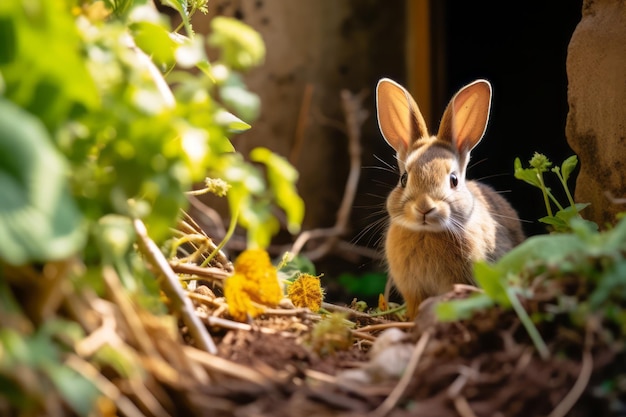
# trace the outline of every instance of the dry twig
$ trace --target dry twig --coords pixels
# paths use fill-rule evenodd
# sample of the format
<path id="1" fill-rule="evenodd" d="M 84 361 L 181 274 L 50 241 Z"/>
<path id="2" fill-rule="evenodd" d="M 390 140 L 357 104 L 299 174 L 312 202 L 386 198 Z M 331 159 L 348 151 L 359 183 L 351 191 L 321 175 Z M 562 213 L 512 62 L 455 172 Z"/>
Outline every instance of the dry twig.
<path id="1" fill-rule="evenodd" d="M 249 367 L 241 365 L 223 358 L 189 346 L 184 346 L 181 351 L 192 360 L 202 365 L 209 371 L 217 372 L 250 382 L 259 386 L 266 387 L 270 387 L 274 381 L 272 381 L 262 374 Z"/>
<path id="2" fill-rule="evenodd" d="M 301 233 L 294 243 L 290 252 L 298 255 L 310 239 L 327 238 L 322 244 L 313 250 L 306 252 L 305 256 L 312 260 L 320 259 L 333 249 L 341 236 L 347 232 L 351 210 L 357 190 L 361 167 L 361 147 L 360 143 L 361 133 L 361 127 L 368 114 L 362 107 L 362 103 L 366 95 L 365 91 L 355 95 L 346 90 L 342 90 L 341 94 L 342 104 L 347 130 L 349 155 L 350 159 L 350 168 L 344 191 L 343 198 L 337 213 L 336 221 L 334 227 L 317 229 Z"/>
<path id="3" fill-rule="evenodd" d="M 135 219 L 133 223 L 136 232 L 138 236 L 138 241 L 140 249 L 148 259 L 153 266 L 166 278 L 163 281 L 163 289 L 166 293 L 172 302 L 172 306 L 177 310 L 198 347 L 213 354 L 217 354 L 217 348 L 210 335 L 195 312 L 194 306 L 190 299 L 186 296 L 178 280 L 177 276 L 169 265 L 166 259 L 154 242 L 148 236 L 144 223 L 140 219 Z"/>
<path id="4" fill-rule="evenodd" d="M 426 331 L 419 338 L 413 351 L 406 369 L 404 373 L 399 381 L 392 391 L 378 408 L 377 408 L 369 415 L 372 417 L 385 417 L 397 404 L 404 394 L 412 378 L 423 353 L 430 339 L 430 332 Z"/>
<path id="5" fill-rule="evenodd" d="M 585 340 L 581 369 L 578 377 L 575 383 L 567 394 L 557 406 L 551 412 L 548 417 L 563 417 L 567 415 L 583 393 L 589 382 L 593 369 L 593 357 L 591 351 L 591 341 L 590 330 L 587 329 Z"/>
<path id="6" fill-rule="evenodd" d="M 353 317 L 365 319 L 369 321 L 378 323 L 382 324 L 391 323 L 391 321 L 371 316 L 371 315 L 352 309 L 351 308 L 325 302 L 323 302 L 322 307 L 327 310 L 333 312 L 339 312 L 344 313 L 348 315 L 348 317 Z"/>
<path id="7" fill-rule="evenodd" d="M 173 271 L 179 274 L 182 274 L 194 276 L 199 279 L 209 280 L 214 281 L 222 282 L 232 274 L 227 272 L 220 268 L 208 267 L 202 267 L 192 264 L 185 263 L 169 262 L 169 265 Z"/>

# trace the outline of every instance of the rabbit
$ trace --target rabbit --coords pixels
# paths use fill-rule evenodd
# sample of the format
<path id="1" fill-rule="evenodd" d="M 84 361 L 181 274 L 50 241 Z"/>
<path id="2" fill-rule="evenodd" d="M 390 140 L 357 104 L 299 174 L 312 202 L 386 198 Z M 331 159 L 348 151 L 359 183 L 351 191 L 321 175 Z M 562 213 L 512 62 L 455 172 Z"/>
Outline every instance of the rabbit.
<path id="1" fill-rule="evenodd" d="M 420 303 L 428 297 L 440 295 L 453 289 L 454 283 L 475 284 L 473 276 L 473 262 L 480 260 L 494 261 L 525 239 L 520 220 L 516 212 L 507 201 L 490 187 L 477 181 L 466 180 L 466 171 L 471 151 L 483 137 L 489 117 L 491 102 L 491 84 L 485 80 L 477 80 L 460 89 L 451 100 L 444 113 L 436 136 L 431 136 L 415 101 L 406 89 L 390 79 L 384 78 L 378 82 L 376 93 L 377 118 L 380 130 L 387 143 L 396 151 L 400 174 L 399 182 L 390 193 L 386 201 L 389 223 L 385 237 L 384 250 L 390 277 L 406 303 L 408 319 L 415 319 Z"/>

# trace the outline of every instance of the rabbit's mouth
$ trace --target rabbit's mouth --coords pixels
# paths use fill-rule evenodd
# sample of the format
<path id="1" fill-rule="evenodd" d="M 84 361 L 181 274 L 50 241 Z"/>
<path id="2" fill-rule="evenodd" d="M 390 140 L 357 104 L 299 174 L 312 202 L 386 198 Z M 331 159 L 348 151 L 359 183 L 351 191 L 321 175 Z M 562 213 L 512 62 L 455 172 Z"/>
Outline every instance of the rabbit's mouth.
<path id="1" fill-rule="evenodd" d="M 402 216 L 393 221 L 400 226 L 413 231 L 422 232 L 443 232 L 447 229 L 445 220 L 436 215 L 432 215 L 427 213 L 428 214 L 424 214 L 413 216 Z"/>

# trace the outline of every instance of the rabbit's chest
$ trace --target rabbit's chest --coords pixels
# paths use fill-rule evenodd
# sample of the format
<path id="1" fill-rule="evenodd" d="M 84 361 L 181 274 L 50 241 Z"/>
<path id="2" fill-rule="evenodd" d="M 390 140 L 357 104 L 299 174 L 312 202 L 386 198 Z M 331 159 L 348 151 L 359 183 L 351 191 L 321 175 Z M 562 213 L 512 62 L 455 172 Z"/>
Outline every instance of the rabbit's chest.
<path id="1" fill-rule="evenodd" d="M 391 274 L 398 287 L 420 287 L 412 289 L 427 294 L 437 294 L 451 289 L 451 285 L 456 282 L 471 282 L 471 276 L 472 254 L 466 249 L 467 245 L 462 241 L 454 239 L 449 235 L 444 233 L 417 233 L 398 227 L 390 227 L 386 239 L 386 254 Z"/>

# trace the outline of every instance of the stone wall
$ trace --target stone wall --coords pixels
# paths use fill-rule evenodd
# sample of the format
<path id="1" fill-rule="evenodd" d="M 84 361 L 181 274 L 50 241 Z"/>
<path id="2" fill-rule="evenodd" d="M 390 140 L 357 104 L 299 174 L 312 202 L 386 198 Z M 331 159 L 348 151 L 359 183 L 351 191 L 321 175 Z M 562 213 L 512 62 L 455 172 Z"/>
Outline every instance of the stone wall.
<path id="1" fill-rule="evenodd" d="M 581 163 L 581 169 L 577 179 L 575 198 L 577 202 L 588 202 L 592 204 L 583 213 L 584 217 L 603 226 L 615 222 L 616 213 L 626 210 L 626 206 L 611 201 L 609 197 L 626 198 L 626 0 L 585 0 L 583 4 L 583 16 L 570 41 L 567 63 L 569 112 L 567 120 L 566 133 L 569 144 L 578 155 Z"/>

